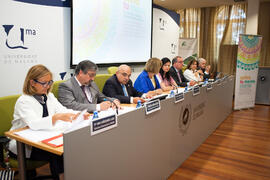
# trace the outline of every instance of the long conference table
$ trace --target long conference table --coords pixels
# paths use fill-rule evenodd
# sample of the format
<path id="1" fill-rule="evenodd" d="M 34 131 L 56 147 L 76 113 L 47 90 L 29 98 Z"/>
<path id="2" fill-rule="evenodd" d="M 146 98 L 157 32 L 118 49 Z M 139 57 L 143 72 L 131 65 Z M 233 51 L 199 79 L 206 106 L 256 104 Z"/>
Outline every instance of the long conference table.
<path id="1" fill-rule="evenodd" d="M 199 94 L 194 95 L 192 90 L 184 93 L 184 100 L 180 102 L 176 103 L 173 97 L 160 101 L 161 109 L 147 115 L 143 107 L 121 115 L 117 117 L 118 123 L 117 127 L 111 129 L 95 135 L 91 135 L 89 126 L 67 133 L 63 134 L 64 146 L 59 148 L 53 148 L 42 143 L 35 143 L 16 135 L 13 130 L 5 133 L 8 137 L 16 139 L 18 148 L 19 172 L 20 179 L 25 179 L 25 144 L 31 145 L 50 152 L 60 155 L 64 154 L 64 172 L 66 180 L 72 180 L 77 179 L 84 180 L 106 180 L 110 179 L 125 180 L 135 180 L 142 179 L 153 180 L 166 179 L 186 160 L 227 117 L 231 113 L 232 109 L 234 82 L 234 77 L 230 76 L 213 83 L 211 87 L 199 87 Z"/>

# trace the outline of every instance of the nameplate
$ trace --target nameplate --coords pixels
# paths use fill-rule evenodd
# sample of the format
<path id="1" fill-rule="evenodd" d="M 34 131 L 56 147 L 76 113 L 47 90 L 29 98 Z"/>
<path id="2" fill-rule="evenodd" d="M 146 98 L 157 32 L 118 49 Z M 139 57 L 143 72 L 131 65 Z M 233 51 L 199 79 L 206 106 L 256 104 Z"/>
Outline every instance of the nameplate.
<path id="1" fill-rule="evenodd" d="M 117 127 L 118 121 L 117 123 L 117 118 L 116 114 L 115 114 L 101 118 L 99 118 L 92 120 L 91 125 L 91 136 L 94 135 L 98 134 L 113 128 Z"/>
<path id="2" fill-rule="evenodd" d="M 156 111 L 160 110 L 160 101 L 159 99 L 155 99 L 157 100 L 149 101 L 146 103 L 145 104 L 145 110 L 147 115 Z"/>
<path id="3" fill-rule="evenodd" d="M 200 94 L 200 87 L 198 86 L 194 86 L 193 89 L 193 96 L 195 96 L 199 94 Z"/>
<path id="4" fill-rule="evenodd" d="M 212 87 L 212 83 L 208 83 L 206 87 L 207 88 L 207 92 L 208 91 L 212 90 L 213 86 Z"/>
<path id="5" fill-rule="evenodd" d="M 180 93 L 175 94 L 174 99 L 175 97 L 175 103 L 176 103 L 180 102 L 184 100 L 184 93 L 182 92 Z"/>
<path id="6" fill-rule="evenodd" d="M 221 84 L 221 80 L 219 78 L 216 83 L 217 83 L 218 86 L 222 85 Z"/>

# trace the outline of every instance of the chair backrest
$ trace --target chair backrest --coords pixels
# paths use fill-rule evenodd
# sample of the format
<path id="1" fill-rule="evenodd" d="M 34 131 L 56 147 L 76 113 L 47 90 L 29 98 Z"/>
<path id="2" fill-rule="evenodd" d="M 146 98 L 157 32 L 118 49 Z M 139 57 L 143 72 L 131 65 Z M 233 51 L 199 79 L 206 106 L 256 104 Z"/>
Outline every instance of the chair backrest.
<path id="1" fill-rule="evenodd" d="M 17 100 L 20 96 L 21 95 L 12 95 L 10 96 L 0 97 L 0 125 L 0 136 L 4 136 L 4 132 L 8 131 L 11 127 L 11 122 L 13 119 L 14 107 Z"/>
<path id="2" fill-rule="evenodd" d="M 115 74 L 117 72 L 118 68 L 119 67 L 113 66 L 109 67 L 108 66 L 107 70 L 109 74 Z"/>
<path id="3" fill-rule="evenodd" d="M 58 80 L 60 81 L 55 81 L 53 84 L 52 90 L 51 90 L 55 97 L 58 99 L 58 92 L 59 84 L 67 80 Z"/>
<path id="4" fill-rule="evenodd" d="M 101 92 L 102 92 L 104 86 L 106 81 L 108 80 L 106 79 L 108 79 L 113 75 L 111 74 L 97 74 L 94 80 L 98 87 Z"/>

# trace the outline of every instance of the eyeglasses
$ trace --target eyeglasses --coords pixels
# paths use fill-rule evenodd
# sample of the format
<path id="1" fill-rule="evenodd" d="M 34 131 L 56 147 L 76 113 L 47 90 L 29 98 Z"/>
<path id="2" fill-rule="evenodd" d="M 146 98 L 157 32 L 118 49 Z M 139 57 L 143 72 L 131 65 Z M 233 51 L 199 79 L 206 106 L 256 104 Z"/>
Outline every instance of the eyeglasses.
<path id="1" fill-rule="evenodd" d="M 92 78 L 96 76 L 96 73 L 87 73 L 90 78 Z"/>
<path id="2" fill-rule="evenodd" d="M 182 61 L 178 61 L 176 62 L 182 64 L 184 62 Z"/>
<path id="3" fill-rule="evenodd" d="M 45 87 L 52 85 L 54 81 L 52 80 L 51 80 L 47 82 L 41 82 L 35 79 L 34 78 L 34 82 L 41 84 L 44 88 Z"/>
<path id="4" fill-rule="evenodd" d="M 123 73 L 121 73 L 122 76 L 130 78 L 131 76 L 131 74 Z"/>

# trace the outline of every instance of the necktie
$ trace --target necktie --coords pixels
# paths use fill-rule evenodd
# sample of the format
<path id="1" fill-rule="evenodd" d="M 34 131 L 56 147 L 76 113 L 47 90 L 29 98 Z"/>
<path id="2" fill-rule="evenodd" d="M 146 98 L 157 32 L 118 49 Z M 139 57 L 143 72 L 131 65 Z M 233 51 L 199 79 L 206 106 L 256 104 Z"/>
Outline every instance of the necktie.
<path id="1" fill-rule="evenodd" d="M 121 84 L 123 85 L 121 85 L 125 96 L 128 96 L 127 89 L 126 91 L 125 85 Z"/>
<path id="2" fill-rule="evenodd" d="M 179 82 L 182 82 L 179 70 L 177 73 L 179 80 Z"/>
<path id="3" fill-rule="evenodd" d="M 86 93 L 86 86 L 84 85 L 82 85 L 81 88 L 88 102 L 90 103 L 90 99 L 89 101 L 87 94 Z"/>

